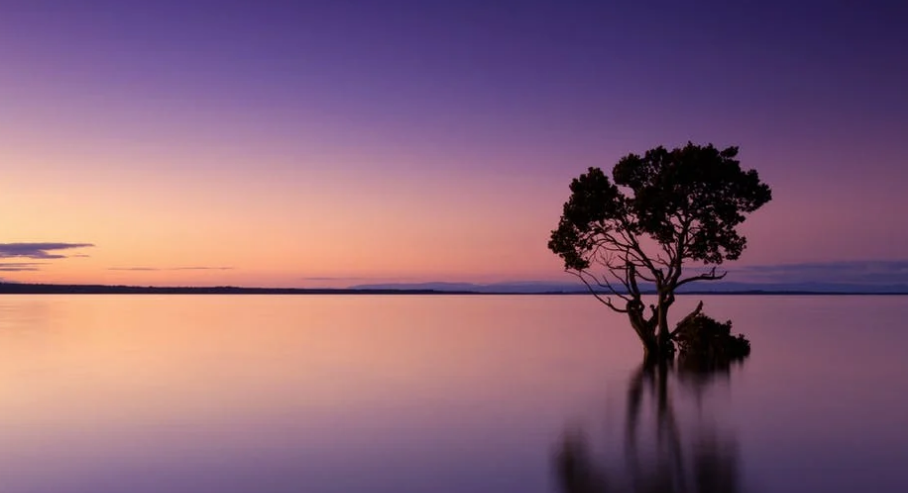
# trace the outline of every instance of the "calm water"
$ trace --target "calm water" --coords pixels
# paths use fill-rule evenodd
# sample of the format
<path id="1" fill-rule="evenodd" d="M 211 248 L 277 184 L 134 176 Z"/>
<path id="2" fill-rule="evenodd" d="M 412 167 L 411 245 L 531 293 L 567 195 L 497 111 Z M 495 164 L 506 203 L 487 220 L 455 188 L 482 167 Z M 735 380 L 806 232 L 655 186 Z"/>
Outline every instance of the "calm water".
<path id="1" fill-rule="evenodd" d="M 558 492 L 556 454 L 567 436 L 582 437 L 596 466 L 615 478 L 631 481 L 634 456 L 644 470 L 669 452 L 681 474 L 711 449 L 725 475 L 744 486 L 739 491 L 908 492 L 908 333 L 908 297 L 705 297 L 707 313 L 728 319 L 753 342 L 753 356 L 730 373 L 699 381 L 672 371 L 655 380 L 640 374 L 641 349 L 625 322 L 587 297 L 329 296 L 5 296 L 0 303 L 0 493 L 289 492 Z M 691 308 L 697 299 L 683 297 L 680 309 Z M 628 409 L 634 394 L 641 400 L 637 412 Z"/>

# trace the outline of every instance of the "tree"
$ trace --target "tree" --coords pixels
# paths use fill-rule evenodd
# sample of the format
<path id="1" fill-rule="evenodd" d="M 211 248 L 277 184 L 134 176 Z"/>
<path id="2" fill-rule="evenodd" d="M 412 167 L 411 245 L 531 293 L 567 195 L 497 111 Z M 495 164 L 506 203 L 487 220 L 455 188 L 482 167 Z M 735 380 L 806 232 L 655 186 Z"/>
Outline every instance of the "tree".
<path id="1" fill-rule="evenodd" d="M 745 215 L 754 212 L 771 199 L 771 191 L 754 170 L 743 171 L 737 159 L 738 147 L 718 149 L 711 144 L 704 146 L 689 143 L 684 147 L 668 150 L 661 146 L 647 151 L 643 156 L 628 154 L 613 167 L 611 180 L 598 168 L 593 167 L 570 183 L 571 196 L 565 204 L 558 228 L 552 231 L 548 247 L 564 261 L 565 270 L 579 277 L 597 299 L 613 310 L 627 315 L 648 356 L 667 357 L 674 353 L 673 333 L 669 331 L 668 314 L 678 288 L 692 282 L 723 279 L 727 272 L 718 272 L 717 267 L 725 261 L 738 259 L 746 246 L 746 238 L 735 230 L 745 219 Z M 656 297 L 647 314 L 643 293 L 651 290 Z M 702 308 L 702 303 L 686 319 L 696 316 Z"/>

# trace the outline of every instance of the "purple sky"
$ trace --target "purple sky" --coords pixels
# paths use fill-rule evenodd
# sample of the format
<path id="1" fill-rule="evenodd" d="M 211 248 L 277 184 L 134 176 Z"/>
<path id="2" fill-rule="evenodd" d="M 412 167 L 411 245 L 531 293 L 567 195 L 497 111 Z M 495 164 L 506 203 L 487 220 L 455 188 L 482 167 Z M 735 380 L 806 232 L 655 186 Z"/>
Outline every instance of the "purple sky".
<path id="1" fill-rule="evenodd" d="M 908 249 L 905 146 L 908 136 L 908 7 L 905 2 L 653 2 L 441 1 L 232 2 L 228 1 L 33 1 L 0 4 L 0 219 L 4 232 L 0 242 L 91 243 L 90 257 L 36 264 L 5 277 L 18 280 L 100 282 L 307 285 L 309 279 L 478 280 L 557 279 L 561 268 L 544 243 L 558 216 L 570 179 L 591 166 L 610 168 L 622 154 L 691 141 L 740 146 L 743 166 L 756 169 L 773 188 L 775 200 L 746 224 L 751 247 L 740 261 L 746 265 L 904 260 Z"/>

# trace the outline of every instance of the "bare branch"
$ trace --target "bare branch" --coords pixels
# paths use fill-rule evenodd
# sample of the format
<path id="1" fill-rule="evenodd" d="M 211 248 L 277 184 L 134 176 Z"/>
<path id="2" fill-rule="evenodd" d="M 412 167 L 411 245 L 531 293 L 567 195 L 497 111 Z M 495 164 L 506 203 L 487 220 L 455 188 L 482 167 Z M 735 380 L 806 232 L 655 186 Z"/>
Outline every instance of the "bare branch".
<path id="1" fill-rule="evenodd" d="M 610 298 L 606 297 L 602 297 L 594 288 L 583 276 L 581 271 L 567 271 L 577 277 L 582 281 L 589 291 L 596 299 L 614 311 L 621 313 L 627 313 L 627 310 L 618 307 L 614 305 Z"/>
<path id="2" fill-rule="evenodd" d="M 629 297 L 615 289 L 615 288 L 608 279 L 607 275 L 602 275 L 602 282 L 595 276 L 591 274 L 587 274 L 602 288 L 608 289 L 612 294 L 628 302 L 630 299 Z M 615 275 L 616 279 L 627 287 L 627 286 L 621 278 Z"/>
<path id="3" fill-rule="evenodd" d="M 609 268 L 611 272 L 617 280 L 619 282 L 620 282 L 628 293 L 632 292 L 630 282 L 629 269 L 627 265 L 622 266 L 609 264 Z M 617 274 L 623 272 L 623 277 Z"/>
<path id="4" fill-rule="evenodd" d="M 628 254 L 632 255 L 646 268 L 652 273 L 653 279 L 644 278 L 642 275 L 640 277 L 661 286 L 664 274 L 661 269 L 656 268 L 651 259 L 646 255 L 638 241 L 634 235 L 627 232 L 625 228 L 619 231 L 623 238 L 629 245 Z"/>
<path id="5" fill-rule="evenodd" d="M 716 273 L 717 267 L 712 267 L 709 273 L 702 274 L 686 278 L 677 282 L 675 286 L 676 288 L 688 283 L 696 281 L 705 280 L 709 281 L 722 279 L 726 276 L 728 272 L 726 271 L 719 274 Z"/>
<path id="6" fill-rule="evenodd" d="M 703 301 L 701 300 L 698 304 L 695 310 L 686 316 L 680 321 L 679 321 L 675 330 L 670 333 L 670 337 L 673 338 L 680 329 L 690 321 L 696 317 L 702 310 L 703 306 Z"/>
<path id="7" fill-rule="evenodd" d="M 662 254 L 658 254 L 654 260 L 654 262 L 666 267 L 670 269 L 672 265 L 671 260 L 673 258 L 670 252 L 668 252 L 668 257 L 664 257 Z M 667 250 L 665 246 L 663 244 L 663 250 Z"/>

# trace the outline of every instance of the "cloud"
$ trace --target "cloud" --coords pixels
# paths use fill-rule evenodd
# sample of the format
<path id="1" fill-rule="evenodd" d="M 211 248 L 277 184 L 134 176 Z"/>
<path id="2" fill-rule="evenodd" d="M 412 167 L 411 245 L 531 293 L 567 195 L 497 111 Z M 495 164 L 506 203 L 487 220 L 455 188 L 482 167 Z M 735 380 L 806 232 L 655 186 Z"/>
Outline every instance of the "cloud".
<path id="1" fill-rule="evenodd" d="M 366 280 L 369 278 L 357 277 L 342 277 L 320 276 L 312 276 L 308 277 L 301 277 L 300 280 L 311 281 L 353 281 Z"/>
<path id="2" fill-rule="evenodd" d="M 143 271 L 147 272 L 168 271 L 194 271 L 215 270 L 222 271 L 235 269 L 232 267 L 220 267 L 198 266 L 191 266 L 189 267 L 159 268 L 155 267 L 116 267 L 110 268 L 107 270 L 116 271 Z"/>
<path id="3" fill-rule="evenodd" d="M 908 284 L 908 260 L 867 260 L 859 261 L 814 262 L 788 264 L 746 266 L 734 268 L 733 273 L 736 281 L 741 277 L 746 277 L 748 281 L 767 282 L 830 283 L 848 283 L 874 285 L 895 284 Z"/>
<path id="4" fill-rule="evenodd" d="M 80 248 L 94 247 L 94 245 L 89 243 L 0 243 L 0 258 L 18 258 L 41 259 L 58 259 L 67 258 L 67 255 L 52 253 L 53 251 L 75 249 Z"/>
<path id="5" fill-rule="evenodd" d="M 7 272 L 35 271 L 40 270 L 40 265 L 44 265 L 44 263 L 4 263 L 0 262 L 0 271 Z"/>

